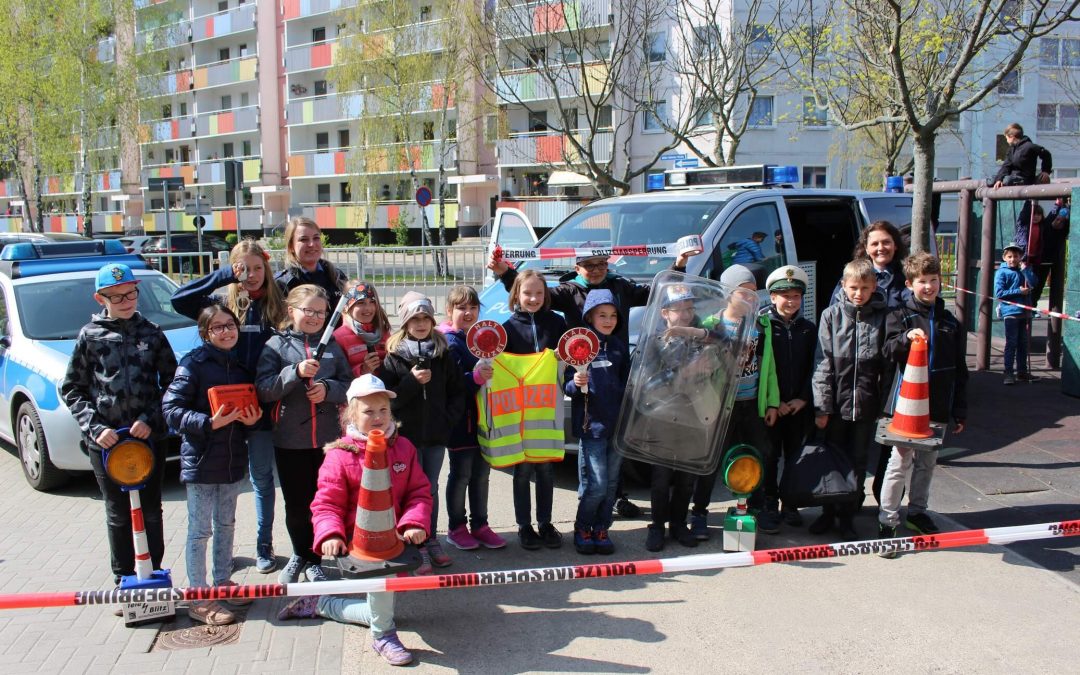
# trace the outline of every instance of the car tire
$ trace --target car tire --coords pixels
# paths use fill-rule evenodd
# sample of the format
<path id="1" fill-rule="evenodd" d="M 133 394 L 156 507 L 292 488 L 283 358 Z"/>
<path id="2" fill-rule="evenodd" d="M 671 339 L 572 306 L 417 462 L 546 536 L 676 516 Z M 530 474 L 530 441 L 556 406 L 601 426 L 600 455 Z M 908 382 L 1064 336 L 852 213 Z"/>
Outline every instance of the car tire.
<path id="1" fill-rule="evenodd" d="M 18 409 L 14 426 L 16 443 L 24 474 L 28 483 L 37 491 L 47 491 L 66 482 L 68 475 L 53 465 L 50 459 L 46 440 L 38 413 L 31 402 L 24 402 Z"/>

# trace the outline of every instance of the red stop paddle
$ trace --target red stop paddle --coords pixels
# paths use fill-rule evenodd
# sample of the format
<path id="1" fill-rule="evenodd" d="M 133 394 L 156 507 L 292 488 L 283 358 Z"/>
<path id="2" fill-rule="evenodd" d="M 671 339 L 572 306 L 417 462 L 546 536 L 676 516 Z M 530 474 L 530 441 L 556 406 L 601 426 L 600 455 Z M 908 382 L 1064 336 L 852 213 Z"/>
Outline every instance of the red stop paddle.
<path id="1" fill-rule="evenodd" d="M 599 340 L 595 333 L 585 327 L 578 327 L 567 330 L 561 337 L 557 346 L 557 354 L 560 360 L 574 367 L 578 373 L 585 373 L 588 366 L 595 358 L 599 352 Z M 588 394 L 588 386 L 581 387 L 583 393 Z"/>
<path id="2" fill-rule="evenodd" d="M 499 355 L 505 349 L 507 342 L 507 335 L 503 326 L 498 322 L 491 320 L 479 320 L 468 331 L 466 335 L 466 344 L 470 352 L 479 359 L 482 364 L 490 367 L 492 359 Z"/>

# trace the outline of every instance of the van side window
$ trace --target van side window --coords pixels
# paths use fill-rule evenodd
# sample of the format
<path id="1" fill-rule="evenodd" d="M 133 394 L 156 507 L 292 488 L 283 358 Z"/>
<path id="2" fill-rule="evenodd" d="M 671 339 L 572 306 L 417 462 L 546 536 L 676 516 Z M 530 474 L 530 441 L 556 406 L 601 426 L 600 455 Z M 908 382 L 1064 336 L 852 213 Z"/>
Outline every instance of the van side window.
<path id="1" fill-rule="evenodd" d="M 741 264 L 752 270 L 762 284 L 769 273 L 779 267 L 787 264 L 782 235 L 781 225 L 775 204 L 765 203 L 749 207 L 736 216 L 722 237 L 718 247 L 713 253 L 713 259 L 710 263 L 709 277 L 718 279 L 723 270 L 734 264 Z"/>

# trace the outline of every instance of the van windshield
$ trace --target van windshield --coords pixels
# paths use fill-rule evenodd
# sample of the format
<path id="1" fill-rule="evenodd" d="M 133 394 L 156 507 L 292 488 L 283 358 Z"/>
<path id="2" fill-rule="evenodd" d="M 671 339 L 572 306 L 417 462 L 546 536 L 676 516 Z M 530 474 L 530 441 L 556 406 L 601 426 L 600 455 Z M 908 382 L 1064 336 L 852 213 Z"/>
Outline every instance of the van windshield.
<path id="1" fill-rule="evenodd" d="M 537 246 L 559 248 L 569 247 L 580 248 L 659 244 L 675 242 L 681 237 L 692 234 L 702 234 L 725 204 L 721 201 L 694 202 L 666 200 L 653 202 L 611 200 L 594 206 L 586 206 L 573 214 L 541 239 Z M 658 271 L 669 267 L 671 258 L 616 256 L 611 259 L 610 271 L 623 276 L 650 280 Z M 574 270 L 574 258 L 558 258 L 526 262 L 522 266 L 556 274 Z"/>

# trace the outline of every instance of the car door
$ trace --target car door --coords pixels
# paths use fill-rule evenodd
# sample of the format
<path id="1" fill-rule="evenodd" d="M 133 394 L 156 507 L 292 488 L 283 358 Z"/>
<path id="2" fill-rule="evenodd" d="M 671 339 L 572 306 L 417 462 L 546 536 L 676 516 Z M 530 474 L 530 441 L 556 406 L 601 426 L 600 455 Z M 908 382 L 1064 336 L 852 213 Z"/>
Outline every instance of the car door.
<path id="1" fill-rule="evenodd" d="M 5 284 L 0 287 L 0 410 L 6 411 L 10 409 L 10 396 L 9 392 L 8 371 L 9 360 L 8 353 L 11 347 L 12 333 L 8 313 L 8 302 L 7 293 L 9 287 Z M 13 437 L 9 415 L 0 415 L 0 433 L 6 437 Z"/>
<path id="2" fill-rule="evenodd" d="M 489 256 L 496 246 L 500 246 L 504 249 L 517 248 L 534 248 L 538 238 L 528 216 L 520 209 L 503 207 L 496 210 L 492 225 L 491 235 L 488 245 L 488 252 Z M 495 281 L 494 275 L 489 272 L 485 286 Z"/>

